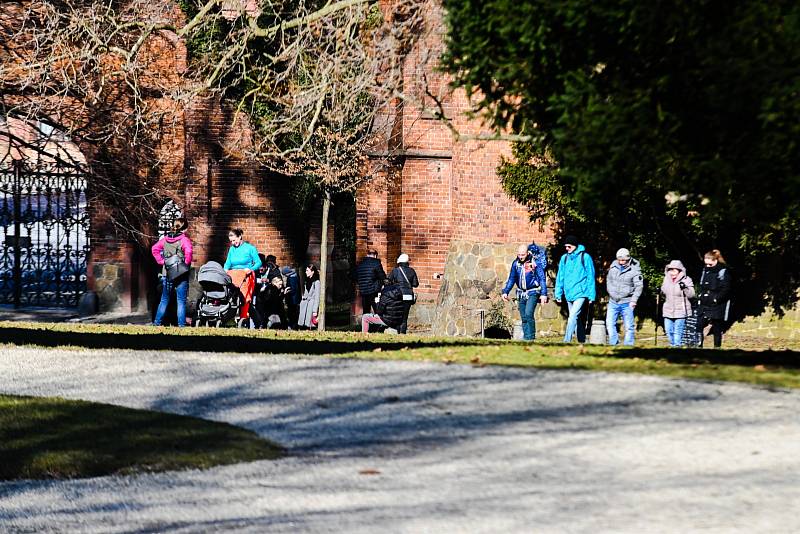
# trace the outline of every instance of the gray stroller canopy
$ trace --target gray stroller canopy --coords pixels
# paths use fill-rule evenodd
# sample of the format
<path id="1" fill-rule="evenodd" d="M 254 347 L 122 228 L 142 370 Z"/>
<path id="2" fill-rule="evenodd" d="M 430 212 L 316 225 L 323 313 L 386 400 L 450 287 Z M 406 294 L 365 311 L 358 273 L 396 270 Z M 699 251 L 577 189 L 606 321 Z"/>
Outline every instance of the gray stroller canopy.
<path id="1" fill-rule="evenodd" d="M 199 283 L 209 282 L 225 286 L 232 283 L 232 279 L 223 268 L 220 264 L 214 261 L 210 261 L 200 267 L 197 278 Z"/>

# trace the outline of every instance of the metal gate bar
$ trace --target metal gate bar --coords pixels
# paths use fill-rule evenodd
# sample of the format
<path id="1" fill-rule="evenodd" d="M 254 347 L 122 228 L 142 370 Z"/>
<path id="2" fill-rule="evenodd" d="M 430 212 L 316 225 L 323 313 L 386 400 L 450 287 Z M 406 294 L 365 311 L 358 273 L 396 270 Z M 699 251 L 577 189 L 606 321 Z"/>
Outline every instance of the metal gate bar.
<path id="1" fill-rule="evenodd" d="M 2 198 L 0 217 L 4 239 L 0 259 L 0 302 L 16 306 L 45 306 L 68 307 L 77 306 L 81 296 L 86 290 L 86 264 L 89 248 L 89 222 L 86 193 L 87 182 L 85 173 L 81 169 L 50 166 L 46 168 L 28 169 L 22 161 L 15 160 L 10 167 L 0 168 L 0 194 Z"/>

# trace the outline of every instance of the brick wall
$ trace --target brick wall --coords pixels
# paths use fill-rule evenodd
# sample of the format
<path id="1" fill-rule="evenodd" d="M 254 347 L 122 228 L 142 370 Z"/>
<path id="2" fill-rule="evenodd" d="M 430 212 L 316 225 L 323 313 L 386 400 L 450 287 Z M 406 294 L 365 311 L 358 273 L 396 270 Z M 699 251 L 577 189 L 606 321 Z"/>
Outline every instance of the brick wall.
<path id="1" fill-rule="evenodd" d="M 442 278 L 451 242 L 464 239 L 494 244 L 545 243 L 552 240 L 553 231 L 530 222 L 527 209 L 508 197 L 503 191 L 495 170 L 502 156 L 511 153 L 506 142 L 473 140 L 467 137 L 489 132 L 477 121 L 468 119 L 465 114 L 470 108 L 466 95 L 460 91 L 452 92 L 448 86 L 448 78 L 436 70 L 436 59 L 442 51 L 444 30 L 441 9 L 433 4 L 426 14 L 427 24 L 419 41 L 404 60 L 404 91 L 426 106 L 425 111 L 407 103 L 394 109 L 396 115 L 389 119 L 401 125 L 399 167 L 393 193 L 365 188 L 360 191 L 357 207 L 358 258 L 362 257 L 368 245 L 378 249 L 387 268 L 393 267 L 398 252 L 408 253 L 420 279 L 419 302 L 415 308 L 418 322 L 432 323 L 434 313 L 433 306 L 442 285 Z M 462 138 L 457 140 L 452 131 L 439 120 L 434 120 L 430 109 L 443 109 Z"/>

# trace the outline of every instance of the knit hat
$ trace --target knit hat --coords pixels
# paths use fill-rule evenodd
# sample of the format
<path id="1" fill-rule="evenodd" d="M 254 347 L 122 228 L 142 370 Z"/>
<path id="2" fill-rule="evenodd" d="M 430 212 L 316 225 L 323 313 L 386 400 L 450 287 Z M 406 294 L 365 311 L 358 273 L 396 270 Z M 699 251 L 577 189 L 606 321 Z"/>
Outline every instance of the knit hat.
<path id="1" fill-rule="evenodd" d="M 567 235 L 564 240 L 564 245 L 571 245 L 576 246 L 580 243 L 577 237 L 573 235 Z"/>
<path id="2" fill-rule="evenodd" d="M 408 255 L 404 253 L 402 253 L 397 259 L 397 263 L 407 263 L 410 261 Z"/>
<path id="3" fill-rule="evenodd" d="M 616 253 L 616 258 L 619 259 L 623 259 L 627 260 L 631 258 L 630 252 L 628 249 L 624 248 L 620 248 Z"/>

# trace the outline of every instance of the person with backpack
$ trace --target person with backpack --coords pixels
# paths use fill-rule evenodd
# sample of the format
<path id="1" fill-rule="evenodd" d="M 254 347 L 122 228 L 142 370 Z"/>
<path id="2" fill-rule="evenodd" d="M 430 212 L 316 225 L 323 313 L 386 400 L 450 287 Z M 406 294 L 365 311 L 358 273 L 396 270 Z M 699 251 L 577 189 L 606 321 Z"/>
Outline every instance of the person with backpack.
<path id="1" fill-rule="evenodd" d="M 177 302 L 177 315 L 178 327 L 184 327 L 186 323 L 186 306 L 189 283 L 189 272 L 191 264 L 193 251 L 192 243 L 185 233 L 188 226 L 184 218 L 180 217 L 174 220 L 170 231 L 168 232 L 151 247 L 151 252 L 156 262 L 162 266 L 162 294 L 153 323 L 156 327 L 161 325 L 168 306 L 172 292 L 175 291 Z"/>
<path id="2" fill-rule="evenodd" d="M 564 343 L 569 343 L 575 334 L 579 343 L 584 343 L 586 326 L 585 322 L 579 319 L 583 310 L 596 299 L 595 271 L 593 261 L 591 257 L 575 236 L 569 235 L 564 240 L 565 253 L 560 260 L 555 284 L 554 297 L 555 302 L 560 304 L 562 299 L 566 299 L 569 312 L 564 339 Z"/>
<path id="3" fill-rule="evenodd" d="M 710 332 L 714 339 L 714 348 L 720 348 L 724 326 L 728 313 L 729 298 L 731 287 L 731 277 L 719 250 L 715 249 L 704 254 L 704 265 L 699 284 L 699 294 L 700 314 L 702 318 L 703 338 Z"/>
<path id="4" fill-rule="evenodd" d="M 517 286 L 516 295 L 522 326 L 524 340 L 534 341 L 536 332 L 534 313 L 538 302 L 547 303 L 547 295 L 546 280 L 543 266 L 534 260 L 528 246 L 520 245 L 517 251 L 517 257 L 512 261 L 509 275 L 501 296 L 504 301 L 509 301 L 509 293 L 515 284 Z"/>
<path id="5" fill-rule="evenodd" d="M 364 313 L 361 319 L 362 333 L 369 333 L 369 324 L 375 324 L 392 328 L 399 329 L 407 316 L 405 301 L 403 300 L 404 294 L 403 288 L 398 284 L 389 281 L 383 289 L 377 304 L 375 313 Z"/>
<path id="6" fill-rule="evenodd" d="M 369 313 L 376 309 L 376 300 L 384 284 L 386 275 L 378 255 L 377 250 L 371 248 L 355 269 L 355 276 L 361 299 L 363 313 Z"/>
<path id="7" fill-rule="evenodd" d="M 643 278 L 639 262 L 631 257 L 629 250 L 621 247 L 616 254 L 616 260 L 612 262 L 606 277 L 606 286 L 609 297 L 607 309 L 606 324 L 609 345 L 617 345 L 619 341 L 619 334 L 617 328 L 617 324 L 620 314 L 623 318 L 624 330 L 624 345 L 634 346 L 635 323 L 634 318 L 634 310 L 643 290 Z"/>
<path id="8" fill-rule="evenodd" d="M 665 274 L 661 289 L 665 297 L 662 309 L 662 315 L 664 319 L 664 329 L 671 347 L 678 347 L 682 345 L 685 328 L 687 320 L 692 314 L 692 307 L 690 299 L 695 296 L 694 284 L 691 278 L 687 276 L 685 267 L 680 260 L 673 260 L 665 266 Z"/>
<path id="9" fill-rule="evenodd" d="M 545 247 L 540 246 L 532 242 L 527 247 L 528 252 L 532 261 L 534 261 L 537 265 L 541 266 L 544 272 L 547 273 L 547 255 Z"/>
<path id="10" fill-rule="evenodd" d="M 403 292 L 403 299 L 405 307 L 404 317 L 402 323 L 398 329 L 399 333 L 403 334 L 407 333 L 407 324 L 411 306 L 416 302 L 416 296 L 413 289 L 419 286 L 419 282 L 415 270 L 409 266 L 410 260 L 408 254 L 402 253 L 397 259 L 397 266 L 391 272 L 388 279 L 391 283 L 399 285 Z"/>

